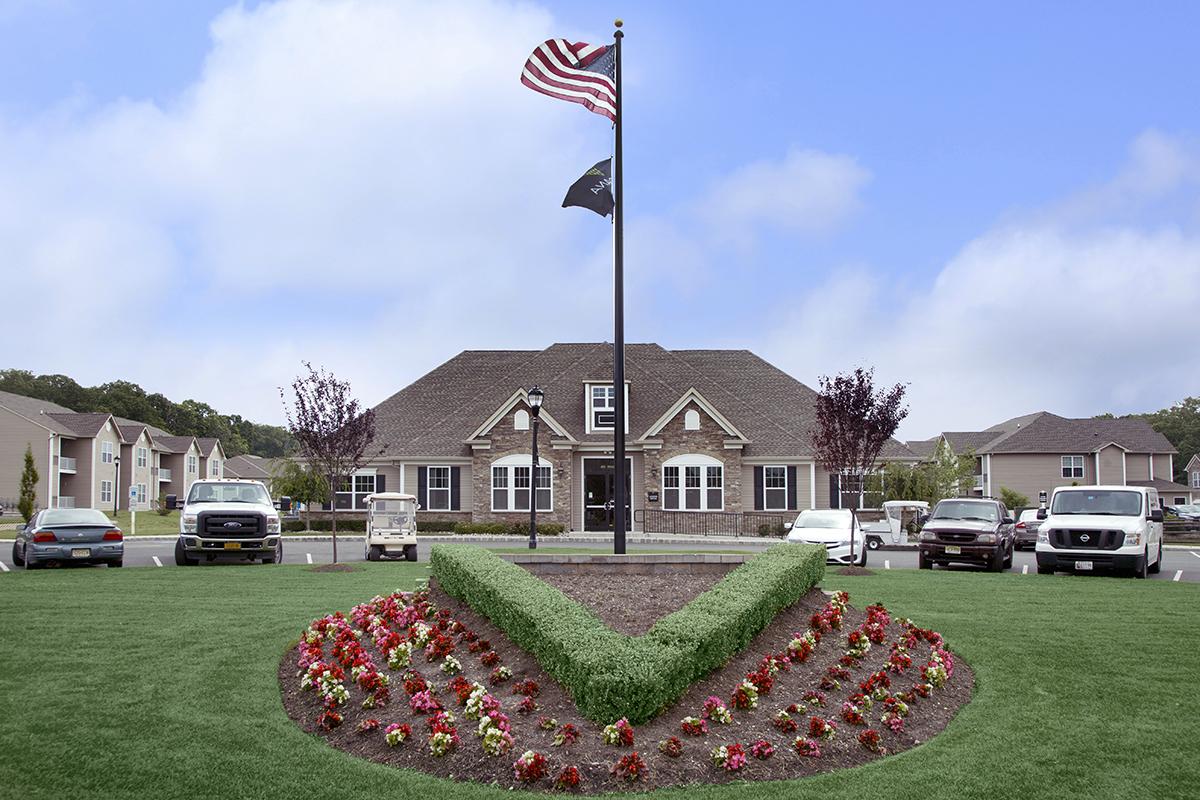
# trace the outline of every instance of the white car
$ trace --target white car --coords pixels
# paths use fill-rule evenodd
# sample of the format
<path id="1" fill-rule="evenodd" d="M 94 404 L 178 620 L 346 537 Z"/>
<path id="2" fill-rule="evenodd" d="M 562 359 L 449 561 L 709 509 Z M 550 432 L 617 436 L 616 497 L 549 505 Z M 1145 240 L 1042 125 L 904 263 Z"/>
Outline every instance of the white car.
<path id="1" fill-rule="evenodd" d="M 1115 486 L 1076 486 L 1055 488 L 1048 510 L 1039 510 L 1038 517 L 1045 517 L 1037 532 L 1036 554 L 1038 574 L 1049 574 L 1057 570 L 1093 571 L 1104 568 L 1131 572 L 1138 578 L 1161 571 L 1163 536 L 1163 513 L 1158 504 L 1157 491 L 1151 487 Z"/>
<path id="2" fill-rule="evenodd" d="M 281 562 L 283 553 L 280 518 L 266 487 L 260 481 L 225 479 L 202 479 L 193 483 L 184 502 L 180 518 L 180 534 L 175 546 L 175 562 L 181 566 L 197 565 L 201 559 L 208 561 L 229 557 L 245 560 L 259 560 L 265 564 Z M 167 508 L 178 508 L 175 496 L 167 496 Z"/>
<path id="3" fill-rule="evenodd" d="M 825 545 L 827 552 L 827 563 L 840 564 L 856 564 L 863 567 L 867 562 L 867 551 L 864 538 L 855 515 L 849 509 L 838 509 L 820 510 L 811 509 L 800 512 L 786 537 L 787 542 Z M 854 558 L 851 562 L 851 535 L 854 543 Z"/>

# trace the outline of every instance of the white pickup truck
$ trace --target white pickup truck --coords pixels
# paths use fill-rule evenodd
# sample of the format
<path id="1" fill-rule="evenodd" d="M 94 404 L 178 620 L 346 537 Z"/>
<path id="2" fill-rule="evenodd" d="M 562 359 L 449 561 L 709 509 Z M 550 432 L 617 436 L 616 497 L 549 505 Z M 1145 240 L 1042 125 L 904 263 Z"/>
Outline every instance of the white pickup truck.
<path id="1" fill-rule="evenodd" d="M 1057 569 L 1083 571 L 1106 569 L 1131 572 L 1138 578 L 1161 571 L 1163 534 L 1163 513 L 1158 503 L 1157 489 L 1132 486 L 1072 486 L 1055 488 L 1048 509 L 1038 510 L 1038 518 L 1044 520 L 1038 529 L 1036 548 L 1038 574 L 1051 574 Z"/>
<path id="2" fill-rule="evenodd" d="M 212 561 L 218 558 L 235 558 L 245 560 L 259 560 L 265 564 L 281 562 L 283 553 L 280 518 L 264 485 L 257 481 L 226 479 L 203 479 L 193 483 L 183 504 L 180 517 L 180 534 L 175 547 L 175 562 L 181 566 L 197 565 L 201 559 Z M 170 495 L 166 506 L 173 509 L 180 507 Z"/>

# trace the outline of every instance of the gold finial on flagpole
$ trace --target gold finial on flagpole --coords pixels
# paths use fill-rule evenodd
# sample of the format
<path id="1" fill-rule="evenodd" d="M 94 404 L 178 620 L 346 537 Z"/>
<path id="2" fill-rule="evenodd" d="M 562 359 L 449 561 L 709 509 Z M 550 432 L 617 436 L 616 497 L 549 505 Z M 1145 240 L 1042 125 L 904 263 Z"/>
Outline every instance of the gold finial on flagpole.
<path id="1" fill-rule="evenodd" d="M 623 21 L 619 18 L 614 21 L 614 26 L 620 29 L 623 25 Z"/>

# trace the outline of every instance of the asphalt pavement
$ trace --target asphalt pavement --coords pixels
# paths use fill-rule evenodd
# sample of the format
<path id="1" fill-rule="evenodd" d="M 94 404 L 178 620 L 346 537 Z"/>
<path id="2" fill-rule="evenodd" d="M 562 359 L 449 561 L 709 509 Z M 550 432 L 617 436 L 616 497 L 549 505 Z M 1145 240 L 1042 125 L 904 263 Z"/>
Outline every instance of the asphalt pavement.
<path id="1" fill-rule="evenodd" d="M 174 568 L 174 539 L 125 539 L 125 567 Z M 1155 580 L 1200 582 L 1200 546 L 1186 548 L 1172 547 L 1164 550 L 1163 566 L 1160 574 L 1149 576 Z M 284 564 L 332 563 L 332 543 L 328 537 L 285 537 Z M 769 546 L 768 542 L 739 542 L 728 538 L 701 543 L 632 543 L 629 548 L 632 553 L 641 550 L 671 550 L 690 551 L 743 549 L 751 553 Z M 916 550 L 880 550 L 868 552 L 868 567 L 874 569 L 917 569 Z M 365 561 L 362 536 L 338 536 L 339 562 Z M 1014 564 L 1007 574 L 1036 576 L 1036 559 L 1033 551 L 1018 551 L 1014 556 Z M 563 547 L 604 547 L 596 542 L 552 540 L 540 543 L 539 552 L 551 552 Z M 0 574 L 16 569 L 10 559 L 10 547 L 0 543 Z M 494 546 L 520 547 L 526 540 L 511 538 L 481 542 Z M 418 546 L 418 562 L 428 563 L 431 542 L 422 540 Z M 945 570 L 969 572 L 982 570 L 967 566 L 952 566 L 947 568 L 935 568 L 935 572 Z M 219 562 L 201 565 L 210 569 L 244 562 Z"/>

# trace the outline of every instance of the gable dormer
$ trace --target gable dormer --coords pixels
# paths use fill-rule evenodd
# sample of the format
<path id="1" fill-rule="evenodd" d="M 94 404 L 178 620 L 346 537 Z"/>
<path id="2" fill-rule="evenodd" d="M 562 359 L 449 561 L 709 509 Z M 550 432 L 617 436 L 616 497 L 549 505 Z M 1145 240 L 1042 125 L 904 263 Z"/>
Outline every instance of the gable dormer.
<path id="1" fill-rule="evenodd" d="M 584 386 L 585 429 L 587 434 L 608 432 L 613 430 L 615 422 L 616 395 L 614 391 L 612 381 L 585 381 Z M 629 431 L 629 381 L 625 381 L 624 390 L 624 407 L 625 429 Z"/>

